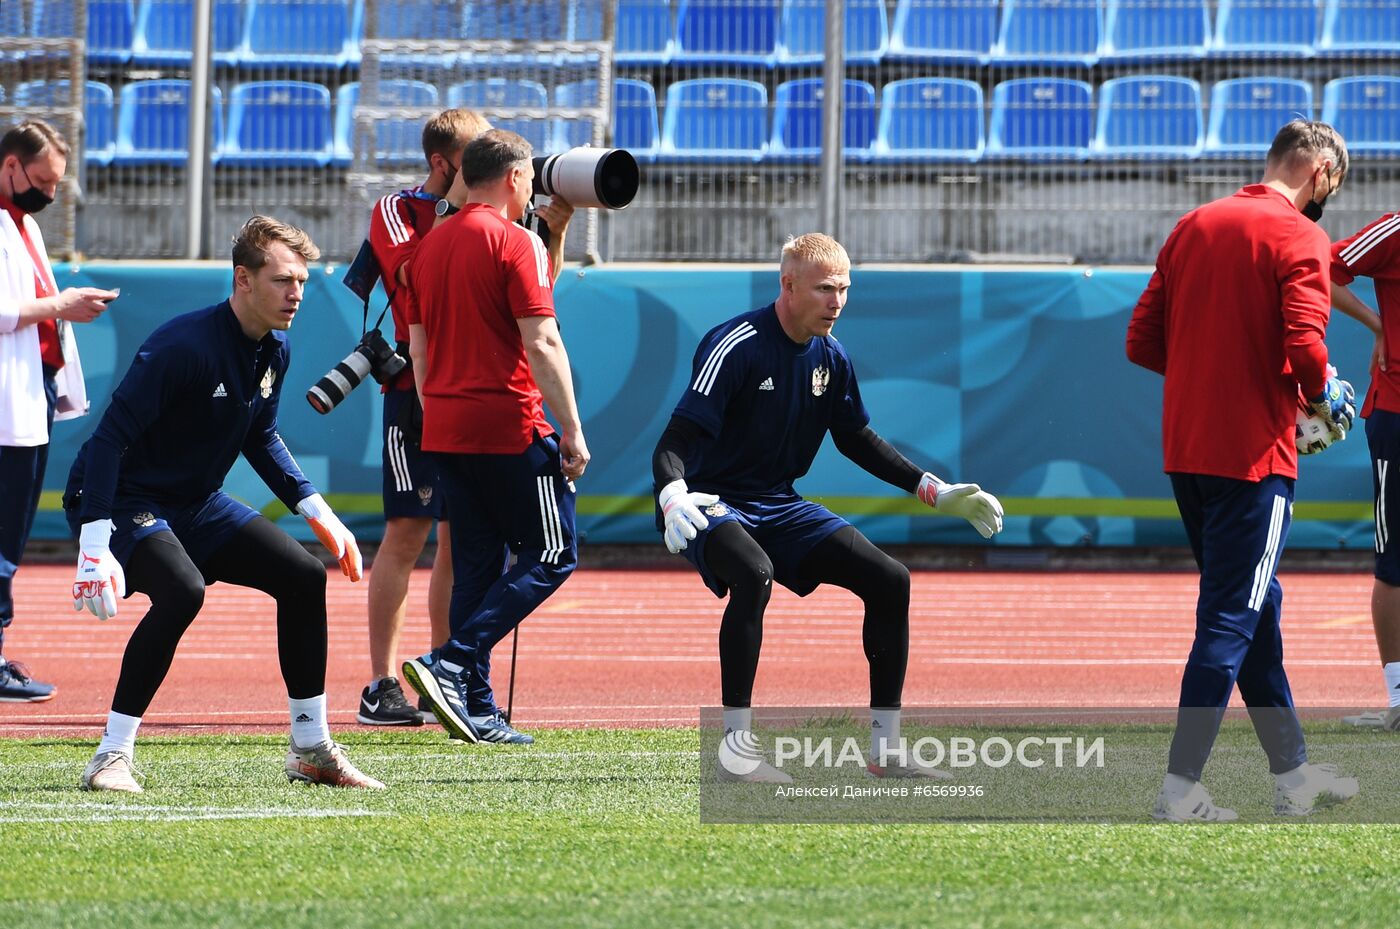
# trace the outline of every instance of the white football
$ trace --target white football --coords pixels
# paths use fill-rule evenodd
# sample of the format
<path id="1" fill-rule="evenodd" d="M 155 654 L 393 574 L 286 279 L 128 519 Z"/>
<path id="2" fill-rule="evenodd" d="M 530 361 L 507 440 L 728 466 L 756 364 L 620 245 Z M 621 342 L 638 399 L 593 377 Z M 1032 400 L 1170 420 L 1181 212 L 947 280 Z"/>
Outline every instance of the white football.
<path id="1" fill-rule="evenodd" d="M 1334 441 L 1333 435 L 1327 421 L 1321 416 L 1299 408 L 1297 412 L 1295 427 L 1295 444 L 1299 454 L 1306 455 L 1317 453 L 1329 447 Z"/>

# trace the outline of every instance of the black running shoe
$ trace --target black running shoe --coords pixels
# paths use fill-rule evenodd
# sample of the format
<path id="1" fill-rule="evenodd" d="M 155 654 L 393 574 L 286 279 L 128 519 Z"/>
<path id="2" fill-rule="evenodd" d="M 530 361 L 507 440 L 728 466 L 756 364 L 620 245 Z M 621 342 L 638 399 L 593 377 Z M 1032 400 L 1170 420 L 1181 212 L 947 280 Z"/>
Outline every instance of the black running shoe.
<path id="1" fill-rule="evenodd" d="M 387 726 L 420 726 L 425 723 L 422 714 L 408 702 L 397 679 L 390 676 L 382 680 L 372 694 L 368 686 L 362 692 L 357 721 L 364 725 Z"/>

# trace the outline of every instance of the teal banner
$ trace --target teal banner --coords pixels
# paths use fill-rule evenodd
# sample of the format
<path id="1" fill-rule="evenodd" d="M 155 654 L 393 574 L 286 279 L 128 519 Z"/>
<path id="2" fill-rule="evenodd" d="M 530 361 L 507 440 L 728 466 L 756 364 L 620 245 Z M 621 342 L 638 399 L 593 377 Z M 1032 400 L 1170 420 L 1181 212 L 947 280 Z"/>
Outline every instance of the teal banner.
<path id="1" fill-rule="evenodd" d="M 1029 270 L 855 270 L 849 303 L 835 331 L 855 363 L 874 428 L 918 463 L 948 479 L 977 482 L 1004 500 L 1007 528 L 992 544 L 1007 546 L 1185 545 L 1160 453 L 1161 378 L 1126 362 L 1123 345 L 1130 312 L 1148 277 L 1144 270 L 1066 268 Z M 778 286 L 777 269 L 608 267 L 567 270 L 557 284 L 556 299 L 593 461 L 579 488 L 579 527 L 588 543 L 660 542 L 652 518 L 650 454 L 689 378 L 691 357 L 702 334 L 727 318 L 773 300 Z M 293 361 L 282 399 L 281 432 L 303 468 L 361 538 L 379 538 L 381 399 L 374 384 L 363 385 L 329 415 L 319 415 L 302 399 L 306 389 L 354 347 L 363 328 L 359 301 L 340 282 L 345 266 L 316 266 L 291 334 Z M 110 263 L 58 267 L 60 284 L 121 287 L 123 294 L 101 321 L 76 327 L 94 410 L 88 417 L 56 425 L 36 539 L 66 536 L 58 499 L 70 465 L 140 344 L 154 328 L 174 315 L 219 301 L 228 295 L 232 273 L 223 265 Z M 878 543 L 971 543 L 981 541 L 964 522 L 940 517 L 846 461 L 828 443 L 798 490 L 844 515 Z M 1350 440 L 1303 461 L 1290 546 L 1315 548 L 1370 547 L 1371 476 L 1360 422 Z M 1336 313 L 1328 340 L 1335 365 L 1364 393 L 1372 342 L 1363 327 Z M 242 461 L 230 475 L 225 489 L 276 519 L 288 514 Z M 1231 428 L 1230 397 L 1220 397 L 1221 432 Z M 285 527 L 307 539 L 300 519 L 287 518 Z M 1369 283 L 1361 280 L 1356 292 L 1373 304 Z M 376 291 L 371 321 L 384 303 Z"/>

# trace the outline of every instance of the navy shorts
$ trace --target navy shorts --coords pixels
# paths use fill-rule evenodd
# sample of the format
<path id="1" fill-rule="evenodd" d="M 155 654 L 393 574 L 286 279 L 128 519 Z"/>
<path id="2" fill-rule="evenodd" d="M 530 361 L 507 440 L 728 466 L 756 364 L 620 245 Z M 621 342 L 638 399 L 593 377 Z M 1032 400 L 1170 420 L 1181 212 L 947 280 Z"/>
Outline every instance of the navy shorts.
<path id="1" fill-rule="evenodd" d="M 213 555 L 242 527 L 259 515 L 257 511 L 219 490 L 201 502 L 180 508 L 139 499 L 118 496 L 113 502 L 112 517 L 114 529 L 110 542 L 110 550 L 125 570 L 136 545 L 142 540 L 160 531 L 170 531 L 177 537 L 193 564 L 199 567 Z M 65 501 L 65 516 L 75 537 L 79 535 L 81 527 L 76 497 Z"/>
<path id="2" fill-rule="evenodd" d="M 409 517 L 440 519 L 444 512 L 437 466 L 433 456 L 421 450 L 421 410 L 413 390 L 390 390 L 384 395 L 383 414 L 382 472 L 383 476 L 382 494 L 384 518 Z M 416 425 L 412 420 L 416 413 Z"/>
<path id="3" fill-rule="evenodd" d="M 1394 465 L 1400 462 L 1400 414 L 1374 408 L 1366 422 L 1365 429 L 1372 462 L 1375 535 L 1374 542 L 1375 556 L 1374 577 L 1388 585 L 1400 587 L 1400 536 L 1393 545 L 1390 540 L 1391 527 L 1400 530 L 1400 471 L 1391 474 Z"/>
<path id="4" fill-rule="evenodd" d="M 705 558 L 705 545 L 711 531 L 727 522 L 738 522 L 767 554 L 774 567 L 774 580 L 800 596 L 806 596 L 818 587 L 821 581 L 802 576 L 799 569 L 802 562 L 817 545 L 849 523 L 819 504 L 794 496 L 775 502 L 725 499 L 703 510 L 709 522 L 709 528 L 701 531 L 682 553 L 696 568 L 711 591 L 721 599 L 729 593 L 727 587 L 710 573 Z"/>

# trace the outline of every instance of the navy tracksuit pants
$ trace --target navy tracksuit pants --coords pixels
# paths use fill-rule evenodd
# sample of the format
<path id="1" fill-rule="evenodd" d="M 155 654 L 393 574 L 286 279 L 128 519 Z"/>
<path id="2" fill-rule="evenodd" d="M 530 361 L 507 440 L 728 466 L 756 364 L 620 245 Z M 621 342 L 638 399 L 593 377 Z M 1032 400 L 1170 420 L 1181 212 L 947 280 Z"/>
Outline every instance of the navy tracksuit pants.
<path id="1" fill-rule="evenodd" d="M 1274 474 L 1258 482 L 1191 474 L 1171 474 L 1173 489 L 1201 576 L 1197 608 L 1195 640 L 1182 678 L 1177 725 L 1170 752 L 1168 772 L 1199 781 L 1233 690 L 1237 684 L 1274 774 L 1291 770 L 1306 761 L 1306 750 L 1283 663 L 1281 628 L 1282 589 L 1275 575 L 1291 521 L 1294 480 Z"/>
<path id="2" fill-rule="evenodd" d="M 49 448 L 47 444 L 29 447 L 0 446 L 0 650 L 3 650 L 4 628 L 10 625 L 13 618 L 12 580 L 20 564 L 36 514 L 46 468 Z M 56 400 L 56 387 L 51 369 L 45 368 L 43 380 L 47 403 L 48 428 L 51 436 Z"/>
<path id="3" fill-rule="evenodd" d="M 468 712 L 474 716 L 494 713 L 495 705 L 488 674 L 490 650 L 560 586 L 576 567 L 575 495 L 571 482 L 562 477 L 557 439 L 537 436 L 521 455 L 437 454 L 439 477 L 445 496 L 451 535 L 454 581 L 449 613 L 450 639 L 439 651 L 440 657 L 475 670 L 468 678 Z M 516 555 L 516 563 L 503 572 L 507 546 Z"/>

